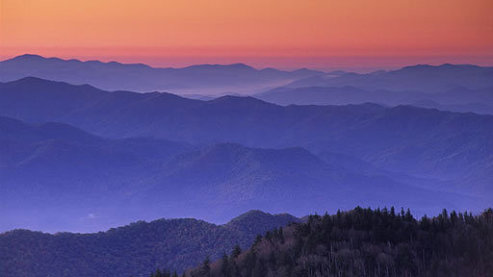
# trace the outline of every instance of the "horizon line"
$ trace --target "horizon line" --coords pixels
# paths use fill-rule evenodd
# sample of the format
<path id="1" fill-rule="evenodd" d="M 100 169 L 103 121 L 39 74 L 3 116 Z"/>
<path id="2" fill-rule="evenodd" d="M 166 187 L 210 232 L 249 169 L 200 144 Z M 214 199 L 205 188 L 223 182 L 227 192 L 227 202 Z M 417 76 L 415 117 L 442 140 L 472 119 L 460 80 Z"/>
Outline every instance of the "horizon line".
<path id="1" fill-rule="evenodd" d="M 91 56 L 86 57 L 82 56 L 71 56 L 73 57 L 44 55 L 35 53 L 23 53 L 23 54 L 4 56 L 0 56 L 0 63 L 18 58 L 31 56 L 46 59 L 56 59 L 64 61 L 75 61 L 83 63 L 98 62 L 104 64 L 109 64 L 132 65 L 144 66 L 155 69 L 183 69 L 198 66 L 231 66 L 240 65 L 249 67 L 256 70 L 261 70 L 272 69 L 285 71 L 308 70 L 315 70 L 327 73 L 338 70 L 352 72 L 359 73 L 369 73 L 377 71 L 389 71 L 401 69 L 406 67 L 419 66 L 437 66 L 452 65 L 463 66 L 467 65 L 471 66 L 488 67 L 492 67 L 493 63 L 487 65 L 475 63 L 458 63 L 443 61 L 444 62 L 414 63 L 410 63 L 392 66 L 362 65 L 335 67 L 332 65 L 327 64 L 326 69 L 318 67 L 301 66 L 295 67 L 288 67 L 269 65 L 260 66 L 244 61 L 239 60 L 234 62 L 216 63 L 217 62 L 194 63 L 187 62 L 185 65 L 177 66 L 172 63 L 168 65 L 156 65 L 144 61 L 140 62 L 132 60 L 124 62 L 125 58 L 118 60 L 113 58 L 107 59 L 103 57 L 96 58 Z M 379 57 L 357 56 L 361 58 L 377 58 Z M 344 57 L 337 56 L 339 57 L 324 57 L 327 58 L 340 58 L 344 59 Z M 432 56 L 439 59 L 442 56 Z M 216 57 L 219 58 L 229 58 L 227 57 Z M 355 58 L 354 56 L 346 58 Z M 139 58 L 139 56 L 135 56 L 135 58 Z M 167 57 L 159 57 L 162 59 Z M 270 57 L 273 58 L 280 58 L 278 57 Z"/>

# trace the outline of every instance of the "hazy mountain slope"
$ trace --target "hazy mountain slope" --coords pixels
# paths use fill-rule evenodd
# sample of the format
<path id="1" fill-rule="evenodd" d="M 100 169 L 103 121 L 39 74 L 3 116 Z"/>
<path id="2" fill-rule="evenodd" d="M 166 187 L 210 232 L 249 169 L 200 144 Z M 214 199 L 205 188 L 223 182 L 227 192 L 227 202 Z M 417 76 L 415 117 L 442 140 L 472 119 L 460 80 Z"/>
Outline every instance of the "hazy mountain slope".
<path id="1" fill-rule="evenodd" d="M 488 88 L 472 90 L 463 87 L 452 89 L 437 93 L 429 93 L 418 91 L 392 91 L 380 89 L 376 90 L 365 90 L 349 86 L 343 87 L 304 87 L 296 88 L 282 87 L 274 89 L 255 95 L 259 99 L 276 104 L 283 105 L 340 105 L 368 103 L 369 102 L 392 106 L 407 104 L 428 108 L 434 108 L 446 111 L 469 112 L 473 112 L 481 114 L 493 114 L 493 106 L 488 103 L 493 103 L 493 88 Z"/>
<path id="2" fill-rule="evenodd" d="M 97 118 L 109 114 L 117 114 L 122 113 L 121 110 L 133 108 L 136 114 L 143 111 L 139 107 L 139 103 L 146 105 L 143 109 L 147 110 L 150 114 L 153 105 L 163 108 L 181 107 L 171 101 L 162 101 L 163 99 L 176 100 L 182 100 L 181 103 L 194 103 L 194 100 L 182 98 L 171 94 L 163 93 L 147 93 L 143 94 L 123 91 L 108 92 L 86 85 L 73 85 L 61 82 L 48 81 L 32 77 L 28 77 L 16 81 L 5 83 L 0 83 L 0 108 L 2 111 L 2 115 L 10 116 L 29 121 L 37 122 L 54 121 L 66 121 L 72 118 L 74 114 L 81 112 L 92 114 L 92 118 Z M 77 117 L 76 120 L 83 122 L 83 118 Z M 172 105 L 165 106 L 167 103 Z"/>
<path id="3" fill-rule="evenodd" d="M 298 87 L 294 88 L 288 87 L 283 87 L 277 88 L 255 95 L 259 99 L 276 104 L 283 105 L 334 105 L 359 104 L 369 102 L 379 102 L 385 92 L 382 92 L 381 95 L 375 95 L 375 93 L 354 87 L 347 86 L 343 87 L 315 87 Z M 392 94 L 391 92 L 386 94 Z"/>
<path id="4" fill-rule="evenodd" d="M 493 85 L 493 67 L 483 67 L 472 65 L 460 65 L 444 64 L 439 66 L 423 65 L 408 66 L 397 70 L 389 71 L 381 71 L 365 74 L 348 73 L 338 76 L 326 75 L 322 75 L 310 77 L 296 81 L 288 85 L 288 87 L 338 87 L 351 86 L 367 90 L 384 89 L 394 91 L 413 91 L 438 92 L 459 87 L 463 87 L 471 89 L 491 88 Z"/>
<path id="5" fill-rule="evenodd" d="M 326 154 L 324 161 L 302 148 L 272 149 L 249 148 L 234 144 L 218 144 L 198 150 L 178 155 L 164 167 L 161 174 L 155 177 L 154 185 L 140 195 L 136 195 L 134 199 L 141 199 L 142 204 L 163 201 L 171 204 L 175 208 L 181 207 L 202 218 L 224 219 L 243 210 L 257 208 L 277 212 L 284 211 L 298 215 L 353 206 L 359 203 L 366 206 L 403 205 L 415 207 L 419 214 L 437 212 L 437 206 L 458 207 L 465 207 L 476 201 L 475 207 L 482 205 L 480 200 L 467 196 L 433 190 L 434 186 L 423 187 L 424 181 L 406 182 L 397 181 L 390 174 L 374 169 L 360 172 L 357 161 L 348 159 L 344 164 L 339 163 L 339 155 Z"/>
<path id="6" fill-rule="evenodd" d="M 79 187 L 82 191 L 86 186 L 102 189 L 114 187 L 126 188 L 109 199 L 127 204 L 109 211 L 105 203 L 98 203 L 78 213 L 83 223 L 90 214 L 120 214 L 125 219 L 134 219 L 144 208 L 149 219 L 163 213 L 187 216 L 191 214 L 210 220 L 223 220 L 247 209 L 259 208 L 277 212 L 285 211 L 295 214 L 312 212 L 316 209 L 335 209 L 359 204 L 378 206 L 385 204 L 404 205 L 427 212 L 446 207 L 461 209 L 465 207 L 481 209 L 490 203 L 492 192 L 493 116 L 454 113 L 404 106 L 389 108 L 373 104 L 338 106 L 277 106 L 257 99 L 228 96 L 208 101 L 192 100 L 169 94 L 156 93 L 106 92 L 87 87 L 94 94 L 86 99 L 78 98 L 80 87 L 66 84 L 29 78 L 0 85 L 0 114 L 31 120 L 58 121 L 71 124 L 97 134 L 114 138 L 131 137 L 151 137 L 200 145 L 200 149 L 176 156 L 170 163 L 158 157 L 146 159 L 155 149 L 144 147 L 129 154 L 125 151 L 106 156 L 106 146 L 95 152 L 86 144 L 73 146 L 73 142 L 41 141 L 42 146 L 26 151 L 37 166 L 4 171 L 11 181 L 30 178 L 29 170 L 35 170 L 41 180 L 49 180 L 49 172 L 59 175 L 56 187 L 66 188 Z M 313 155 L 323 153 L 342 155 L 345 166 L 336 159 L 324 156 L 324 161 Z M 43 183 L 31 178 L 29 187 L 42 187 Z M 69 157 L 88 162 L 79 168 Z M 21 205 L 15 201 L 6 205 L 18 211 Z M 56 165 L 43 161 L 45 157 L 61 163 Z M 107 171 L 101 160 L 113 164 Z M 90 222 L 107 222 L 103 216 Z M 39 95 L 40 101 L 31 100 L 31 94 Z M 137 158 L 126 159 L 119 156 L 132 155 Z M 98 174 L 83 174 L 95 169 Z M 5 149 L 22 149 L 6 145 Z M 49 165 L 55 170 L 42 170 Z M 295 207 L 288 201 L 297 200 Z M 84 177 L 79 181 L 77 174 Z M 17 186 L 12 182 L 9 187 Z"/>
<path id="7" fill-rule="evenodd" d="M 142 138 L 114 140 L 104 139 L 84 132 L 68 125 L 57 123 L 46 123 L 38 125 L 30 125 L 14 119 L 0 117 L 0 203 L 0 211 L 8 211 L 0 223 L 1 230 L 22 226 L 47 230 L 74 229 L 79 230 L 83 227 L 89 229 L 98 229 L 102 226 L 112 225 L 117 222 L 128 222 L 131 216 L 119 214 L 115 209 L 134 193 L 141 190 L 142 179 L 159 171 L 160 165 L 171 159 L 174 155 L 192 149 L 187 144 L 168 141 Z M 101 216 L 113 214 L 115 218 L 81 218 L 93 214 Z M 60 214 L 61 209 L 64 213 Z"/>
<path id="8" fill-rule="evenodd" d="M 334 76 L 330 74 L 314 76 L 295 81 L 290 84 L 255 95 L 260 99 L 281 105 L 298 104 L 326 105 L 354 104 L 369 102 L 393 106 L 407 104 L 436 108 L 442 110 L 462 112 L 473 112 L 483 114 L 493 114 L 493 68 L 470 65 L 457 65 L 446 64 L 438 66 L 422 65 L 410 66 L 391 71 L 379 71 L 365 74 L 347 73 Z"/>
<path id="9" fill-rule="evenodd" d="M 436 108 L 440 110 L 464 112 L 473 112 L 483 114 L 493 114 L 493 94 L 493 88 L 475 89 L 469 89 L 460 87 L 436 93 L 428 93 L 420 91 L 392 91 L 383 89 L 371 90 L 365 90 L 350 86 L 342 87 L 302 87 L 296 88 L 282 87 L 274 89 L 255 95 L 259 99 L 269 102 L 281 105 L 335 105 L 360 104 L 370 102 L 393 106 L 407 104 L 429 108 Z"/>
<path id="10" fill-rule="evenodd" d="M 157 139 L 104 139 L 63 124 L 50 123 L 38 125 L 31 125 L 12 119 L 0 117 L 0 148 L 2 155 L 0 162 L 1 200 L 0 210 L 9 210 L 8 217 L 0 225 L 3 230 L 19 226 L 27 228 L 46 230 L 98 230 L 140 218 L 151 219 L 160 216 L 191 216 L 221 222 L 242 211 L 256 208 L 276 212 L 288 212 L 298 215 L 314 212 L 350 207 L 358 204 L 371 206 L 404 205 L 416 208 L 419 213 L 435 212 L 438 207 L 479 208 L 483 205 L 481 199 L 458 194 L 441 192 L 423 182 L 400 182 L 387 172 L 366 166 L 356 158 L 343 158 L 338 154 L 324 153 L 323 160 L 302 148 L 269 149 L 251 148 L 236 144 L 217 144 L 199 147 Z"/>
<path id="11" fill-rule="evenodd" d="M 269 230 L 300 220 L 287 214 L 279 215 L 273 215 L 257 211 L 251 211 L 223 225 L 216 225 L 199 220 L 191 219 L 163 219 L 150 222 L 138 222 L 104 232 L 89 234 L 59 233 L 54 235 L 23 230 L 17 230 L 0 234 L 0 275 L 5 277 L 30 276 L 65 276 L 69 275 L 84 276 L 147 276 L 156 268 L 167 268 L 180 271 L 198 264 L 207 256 L 217 260 L 223 253 L 229 253 L 236 244 L 244 248 L 248 247 L 253 241 L 257 234 L 262 234 Z"/>
<path id="12" fill-rule="evenodd" d="M 99 61 L 90 61 L 82 62 L 78 60 L 65 60 L 57 58 L 46 58 L 36 55 L 24 55 L 0 62 L 0 81 L 10 81 L 30 76 L 78 84 L 90 84 L 108 90 L 161 91 L 165 90 L 177 92 L 198 93 L 198 92 L 215 94 L 234 91 L 241 92 L 248 92 L 270 87 L 277 86 L 302 78 L 322 74 L 322 72 L 307 70 L 299 70 L 290 72 L 273 69 L 258 70 L 243 64 L 219 65 L 199 65 L 182 68 L 155 68 L 142 64 L 123 64 L 115 62 L 104 63 Z"/>
<path id="13" fill-rule="evenodd" d="M 141 94 L 126 92 L 101 92 L 104 96 L 81 108 L 83 101 L 76 97 L 62 100 L 50 88 L 62 86 L 67 95 L 77 94 L 81 87 L 74 87 L 74 93 L 69 85 L 30 78 L 0 85 L 0 114 L 27 120 L 41 118 L 45 120 L 66 122 L 102 136 L 117 137 L 154 137 L 197 144 L 224 142 L 231 142 L 253 147 L 280 148 L 301 146 L 315 153 L 326 151 L 355 157 L 385 169 L 451 181 L 456 186 L 460 185 L 470 193 L 491 193 L 491 171 L 493 124 L 493 116 L 444 112 L 405 106 L 389 108 L 372 104 L 340 106 L 292 106 L 284 107 L 271 104 L 252 98 L 226 96 L 209 101 L 191 100 L 168 94 L 153 93 Z M 36 102 L 26 95 L 39 93 L 47 103 Z M 67 111 L 73 101 L 78 103 L 76 108 Z M 49 106 L 49 100 L 59 103 L 59 107 Z M 27 109 L 34 106 L 38 108 Z"/>
<path id="14" fill-rule="evenodd" d="M 0 133 L 1 147 L 3 148 L 1 161 L 2 169 L 9 169 L 9 175 L 18 170 L 29 170 L 34 173 L 33 169 L 42 167 L 43 175 L 50 168 L 58 174 L 72 175 L 72 172 L 66 172 L 70 169 L 79 170 L 89 166 L 88 170 L 109 170 L 114 166 L 131 166 L 137 164 L 143 167 L 156 160 L 163 163 L 175 155 L 192 148 L 187 144 L 168 141 L 142 138 L 113 140 L 106 139 L 92 135 L 69 125 L 59 123 L 29 124 L 10 118 L 0 117 Z M 18 147 L 8 147 L 14 144 Z M 34 176 L 24 176 L 29 179 Z M 61 165 L 63 170 L 58 171 Z"/>

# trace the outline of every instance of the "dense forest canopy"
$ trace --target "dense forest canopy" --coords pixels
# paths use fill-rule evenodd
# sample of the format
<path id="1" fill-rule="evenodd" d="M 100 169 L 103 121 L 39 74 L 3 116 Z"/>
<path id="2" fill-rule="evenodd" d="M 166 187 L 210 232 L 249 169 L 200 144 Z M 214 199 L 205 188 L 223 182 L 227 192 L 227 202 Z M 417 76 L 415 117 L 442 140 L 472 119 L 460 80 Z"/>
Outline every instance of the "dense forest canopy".
<path id="1" fill-rule="evenodd" d="M 493 276 L 493 212 L 491 208 L 474 217 L 471 213 L 444 212 L 433 218 L 424 217 L 417 221 L 408 210 L 397 212 L 393 209 L 365 209 L 358 207 L 348 212 L 339 212 L 335 215 L 311 215 L 305 223 L 298 223 L 282 228 L 275 229 L 258 238 L 250 249 L 243 252 L 237 249 L 212 264 L 207 258 L 200 267 L 187 271 L 184 275 L 188 277 L 217 276 L 242 276 L 246 277 L 269 276 L 305 276 L 309 277 L 320 276 Z M 155 277 L 169 275 L 164 271 L 151 275 Z"/>

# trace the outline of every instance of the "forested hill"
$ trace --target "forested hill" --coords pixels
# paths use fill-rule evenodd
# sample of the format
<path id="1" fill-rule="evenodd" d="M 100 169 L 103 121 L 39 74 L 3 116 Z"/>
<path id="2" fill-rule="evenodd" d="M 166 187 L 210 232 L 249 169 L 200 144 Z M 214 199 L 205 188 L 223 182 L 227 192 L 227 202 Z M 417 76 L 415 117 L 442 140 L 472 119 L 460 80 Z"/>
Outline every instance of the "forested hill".
<path id="1" fill-rule="evenodd" d="M 163 219 L 150 222 L 138 222 L 104 232 L 89 234 L 59 233 L 55 235 L 24 230 L 17 230 L 0 234 L 0 277 L 38 276 L 45 277 L 77 276 L 82 277 L 149 276 L 153 269 L 165 267 L 179 272 L 198 264 L 207 256 L 216 259 L 237 245 L 243 248 L 250 246 L 258 234 L 262 234 L 268 230 L 300 220 L 287 214 L 273 215 L 259 211 L 250 211 L 223 225 L 217 225 L 194 219 Z"/>
<path id="2" fill-rule="evenodd" d="M 251 248 L 242 253 L 238 250 L 213 263 L 205 260 L 201 266 L 186 273 L 188 277 L 215 276 L 294 276 L 298 277 L 309 276 L 475 276 L 484 277 L 493 276 L 493 210 L 489 209 L 476 217 L 469 213 L 443 212 L 435 218 L 424 217 L 420 220 L 415 220 L 409 211 L 397 213 L 392 209 L 375 210 L 358 208 L 348 212 L 339 212 L 335 215 L 310 216 L 306 223 L 295 224 L 266 233 L 262 238 L 258 238 Z M 154 274 L 154 276 L 168 276 L 165 274 Z"/>

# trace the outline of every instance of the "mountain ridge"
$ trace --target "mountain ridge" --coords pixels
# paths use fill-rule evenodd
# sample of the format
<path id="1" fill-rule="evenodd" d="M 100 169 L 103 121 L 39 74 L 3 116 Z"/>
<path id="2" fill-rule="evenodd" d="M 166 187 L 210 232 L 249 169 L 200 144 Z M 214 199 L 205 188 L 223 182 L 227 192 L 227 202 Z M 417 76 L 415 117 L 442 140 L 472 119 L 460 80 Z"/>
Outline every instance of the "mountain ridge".
<path id="1" fill-rule="evenodd" d="M 16 144 L 15 139 L 4 143 L 4 148 L 19 150 L 8 155 L 10 160 L 25 159 L 30 167 L 16 167 L 16 171 L 3 169 L 3 176 L 10 176 L 8 187 L 13 187 L 15 182 L 22 181 L 41 191 L 42 180 L 57 179 L 61 189 L 93 187 L 105 190 L 114 187 L 120 188 L 111 200 L 127 201 L 127 205 L 114 204 L 127 212 L 119 214 L 136 219 L 130 208 L 155 205 L 169 213 L 185 216 L 185 210 L 199 217 L 218 220 L 224 219 L 241 210 L 257 208 L 271 212 L 284 211 L 295 214 L 312 212 L 308 204 L 328 208 L 345 208 L 359 204 L 376 206 L 401 201 L 411 208 L 420 208 L 420 214 L 435 211 L 432 199 L 440 199 L 442 207 L 458 208 L 469 207 L 483 208 L 493 190 L 491 186 L 493 157 L 493 116 L 439 111 L 408 106 L 387 107 L 375 104 L 336 106 L 280 106 L 252 98 L 229 96 L 207 101 L 193 100 L 170 94 L 157 93 L 111 92 L 36 79 L 26 79 L 19 83 L 0 83 L 0 115 L 20 119 L 30 124 L 50 121 L 68 124 L 105 139 L 103 143 L 95 144 L 40 140 L 38 144 Z M 118 209 L 109 212 L 102 201 L 73 212 L 82 218 L 91 213 L 114 214 Z M 353 199 L 339 202 L 326 201 L 325 194 L 339 201 L 349 192 Z M 169 152 L 175 141 L 188 151 Z M 85 180 L 92 176 L 98 178 L 86 184 L 73 176 L 80 176 Z M 118 173 L 110 175 L 99 169 L 107 166 Z M 296 206 L 288 205 L 288 199 L 299 199 Z M 180 197 L 187 199 L 199 197 L 190 203 L 179 201 Z M 85 198 L 95 202 L 99 194 L 94 190 L 95 195 Z M 157 207 L 148 212 L 151 218 L 157 214 Z M 65 175 L 55 172 L 53 168 L 64 169 Z M 63 199 L 61 193 L 46 196 Z M 82 170 L 95 171 L 91 174 L 81 174 Z M 71 160 L 69 153 L 80 158 Z M 56 156 L 66 162 L 57 163 Z M 363 171 L 351 170 L 353 166 Z"/>
<path id="2" fill-rule="evenodd" d="M 369 274 L 373 276 L 450 276 L 452 271 L 455 276 L 489 276 L 492 269 L 491 261 L 493 250 L 493 244 L 490 238 L 493 234 L 493 211 L 490 207 L 478 215 L 444 210 L 437 217 L 423 217 L 419 220 L 412 215 L 410 210 L 398 212 L 393 208 L 374 209 L 358 207 L 346 212 L 337 211 L 334 215 L 309 215 L 305 222 L 275 229 L 256 239 L 254 244 L 247 251 L 235 251 L 215 261 L 206 260 L 202 264 L 185 272 L 185 277 L 256 276 L 330 276 L 337 275 L 364 276 Z M 168 276 L 157 273 L 153 277 Z"/>
<path id="3" fill-rule="evenodd" d="M 143 64 L 128 64 L 116 62 L 82 61 L 75 59 L 66 60 L 59 58 L 47 58 L 32 54 L 28 54 L 15 57 L 11 59 L 0 61 L 0 81 L 10 81 L 24 77 L 32 76 L 78 84 L 88 83 L 94 86 L 108 90 L 130 90 L 142 92 L 149 91 L 169 91 L 194 94 L 205 92 L 212 94 L 220 94 L 226 91 L 235 91 L 243 93 L 262 89 L 309 76 L 321 74 L 324 72 L 312 70 L 292 71 L 256 69 L 245 64 L 237 63 L 224 65 L 212 64 L 195 65 L 178 68 L 167 68 L 153 67 Z"/>
<path id="4" fill-rule="evenodd" d="M 16 276 L 21 276 L 28 272 L 30 276 L 63 276 L 68 273 L 80 276 L 116 276 L 147 275 L 156 267 L 161 267 L 171 268 L 180 272 L 199 263 L 206 256 L 217 259 L 225 252 L 229 252 L 236 244 L 245 249 L 252 243 L 255 237 L 269 230 L 290 224 L 300 220 L 292 216 L 282 216 L 256 211 L 251 211 L 232 219 L 229 223 L 218 225 L 191 218 L 181 219 L 160 219 L 149 222 L 139 221 L 116 228 L 112 228 L 104 232 L 80 234 L 67 232 L 51 234 L 26 230 L 13 230 L 8 232 L 0 233 L 0 274 L 5 277 Z M 239 228 L 229 224 L 239 220 L 239 226 L 249 226 L 252 228 Z M 256 218 L 264 218 L 258 222 L 253 219 L 252 215 Z"/>
<path id="5" fill-rule="evenodd" d="M 161 139 L 139 138 L 107 139 L 92 135 L 85 139 L 80 130 L 64 124 L 29 124 L 14 120 L 5 120 L 11 128 L 22 131 L 0 132 L 0 149 L 4 155 L 0 156 L 0 173 L 3 208 L 15 210 L 4 229 L 17 225 L 52 230 L 58 226 L 71 230 L 95 230 L 137 218 L 150 219 L 160 215 L 192 215 L 217 222 L 245 210 L 256 208 L 271 212 L 282 211 L 299 215 L 323 209 L 352 206 L 359 203 L 372 206 L 385 205 L 396 205 L 399 201 L 413 207 L 419 206 L 421 213 L 434 211 L 435 198 L 440 194 L 444 206 L 450 205 L 462 207 L 474 199 L 476 205 L 483 205 L 474 197 L 468 196 L 466 190 L 444 190 L 431 182 L 419 184 L 414 181 L 399 182 L 393 175 L 370 166 L 356 158 L 350 158 L 325 152 L 322 158 L 301 147 L 291 147 L 275 149 L 249 147 L 236 143 L 218 143 L 198 146 Z M 45 210 L 44 217 L 36 215 L 40 209 Z M 340 201 L 348 193 L 352 195 L 351 199 Z M 66 212 L 61 217 L 56 211 L 62 209 Z"/>

